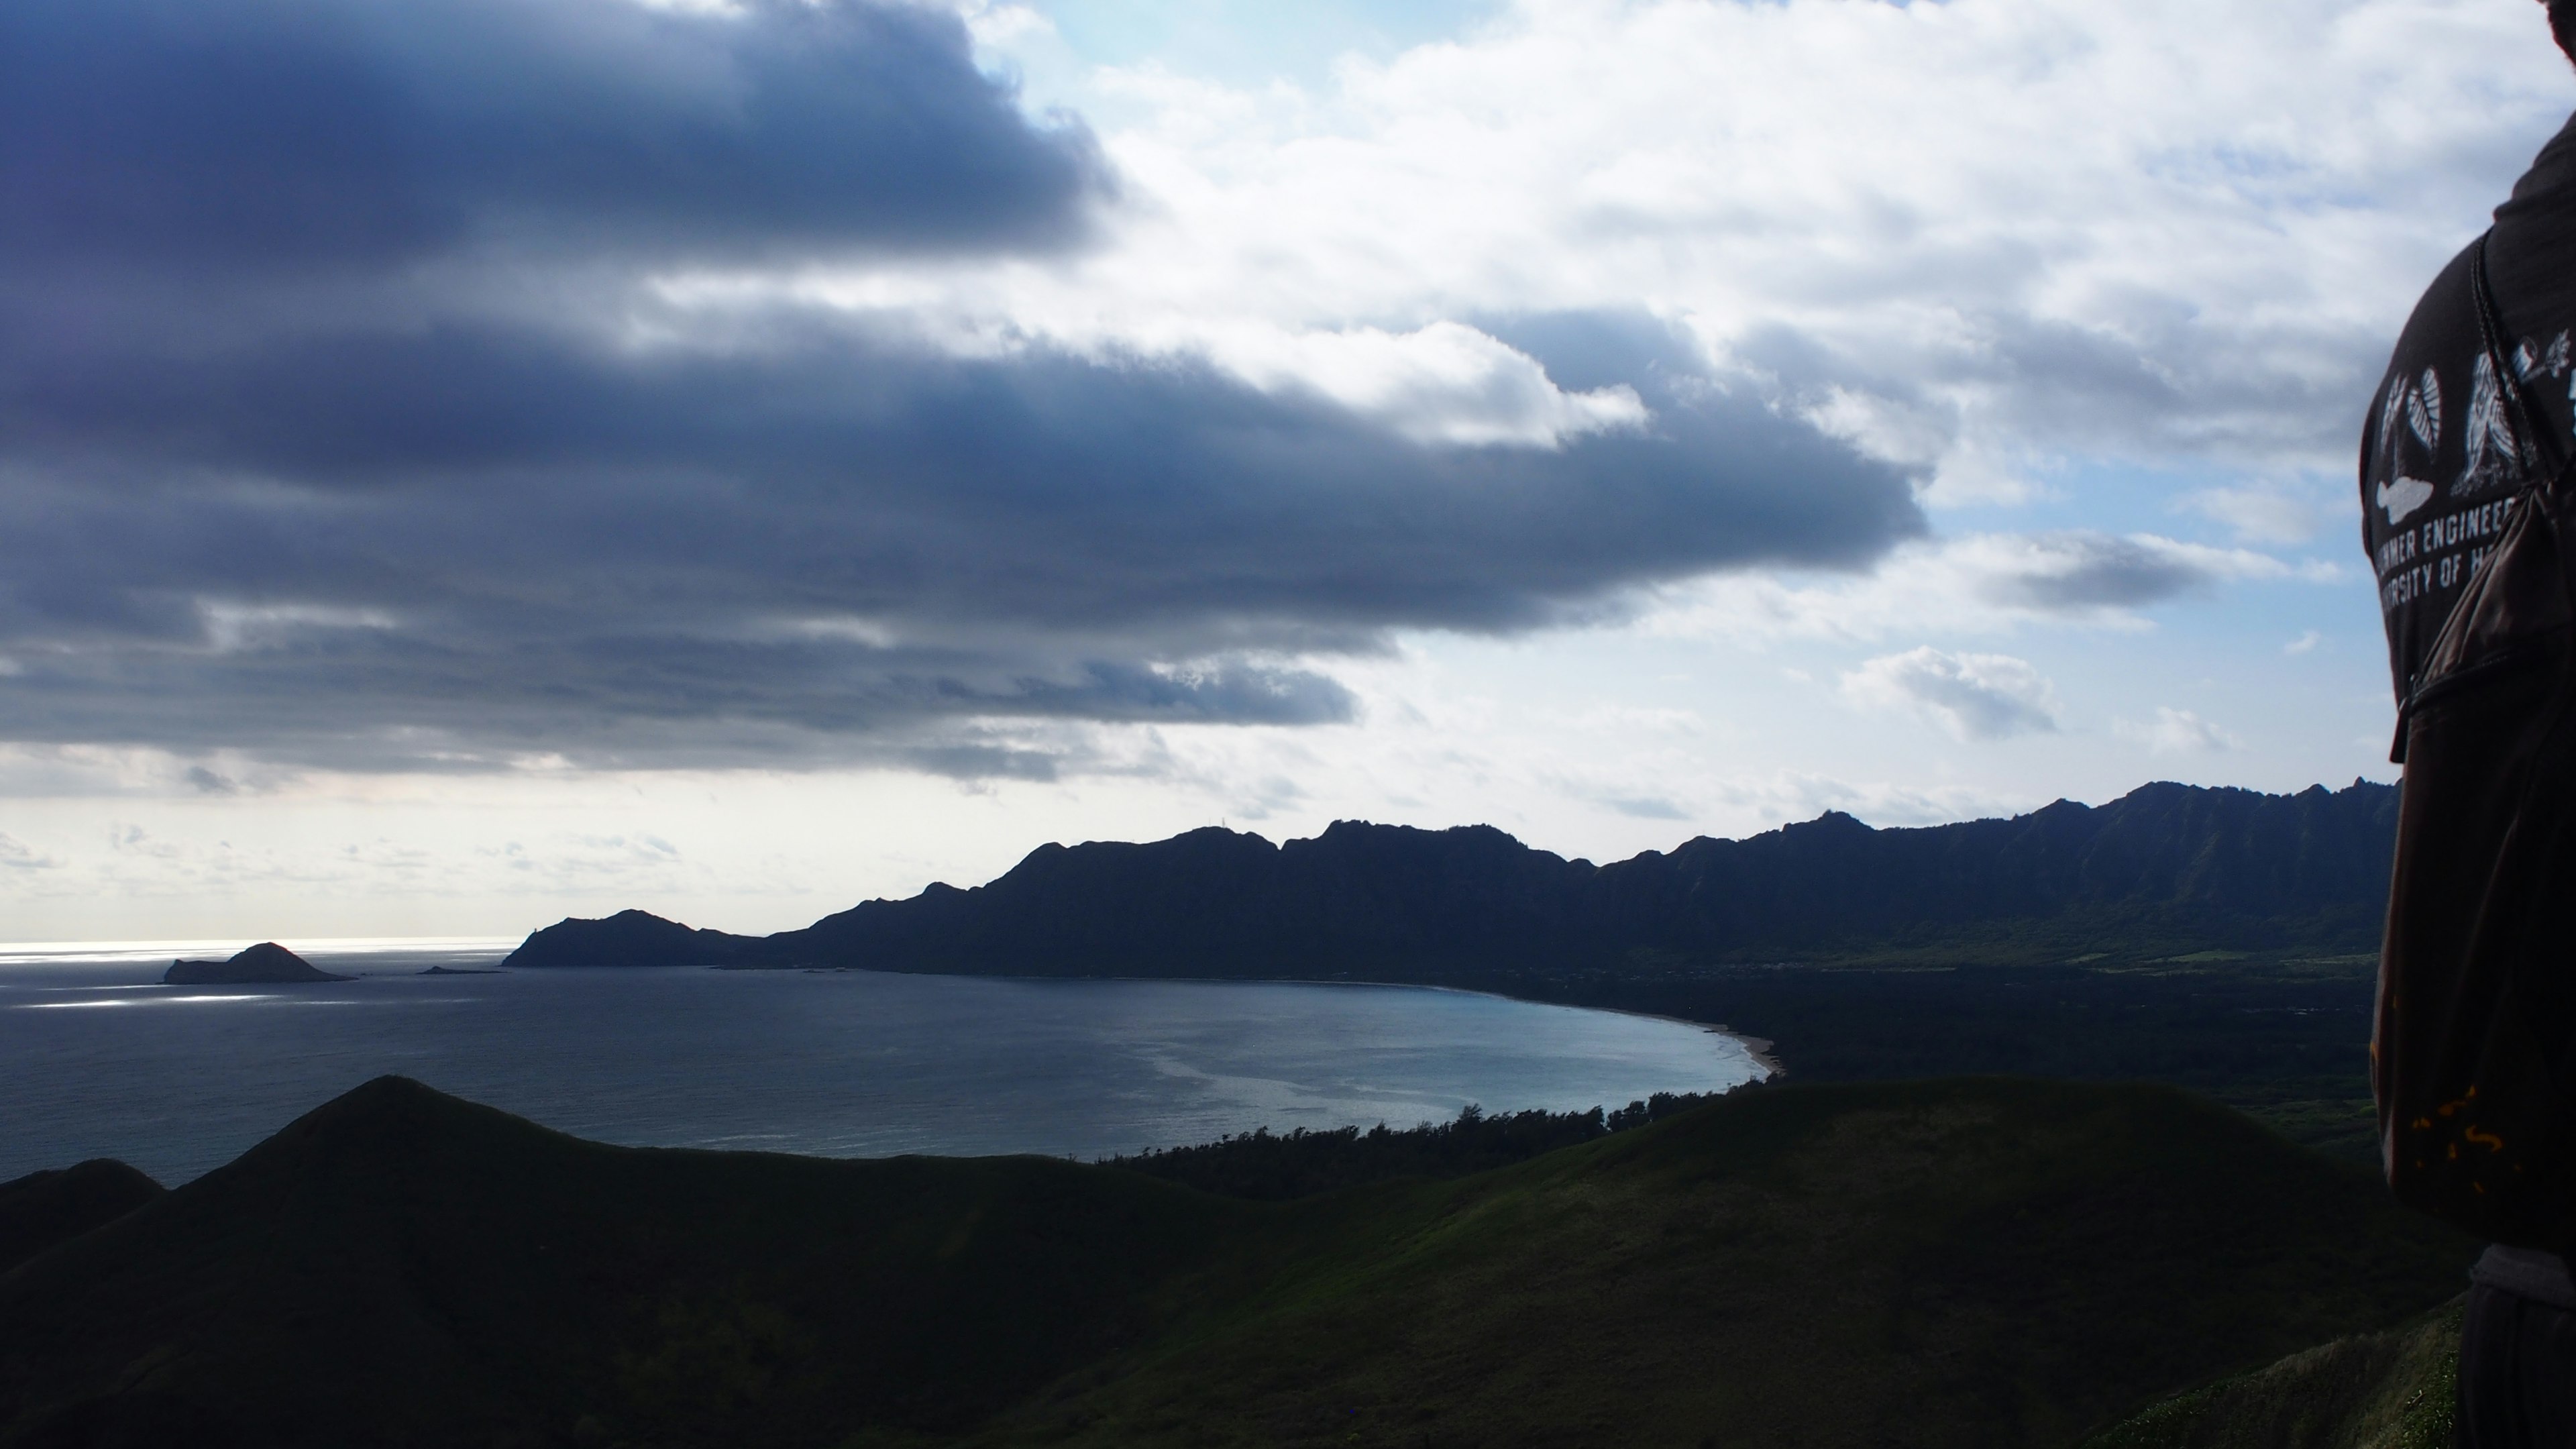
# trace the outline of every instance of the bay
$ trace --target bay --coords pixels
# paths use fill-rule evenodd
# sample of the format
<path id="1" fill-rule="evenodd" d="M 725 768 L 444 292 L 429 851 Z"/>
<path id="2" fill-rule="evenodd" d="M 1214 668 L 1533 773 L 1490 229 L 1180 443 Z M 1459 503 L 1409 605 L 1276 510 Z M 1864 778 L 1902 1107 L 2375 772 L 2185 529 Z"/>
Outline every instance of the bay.
<path id="1" fill-rule="evenodd" d="M 1690 1024 L 1424 988 L 1290 983 L 982 978 L 835 972 L 602 969 L 420 975 L 493 966 L 515 941 L 379 940 L 288 944 L 349 983 L 247 987 L 163 987 L 158 978 L 173 956 L 228 956 L 241 942 L 0 947 L 0 1180 L 93 1157 L 117 1157 L 174 1186 L 224 1163 L 309 1109 L 372 1077 L 392 1072 L 590 1139 L 633 1145 L 771 1150 L 829 1156 L 1047 1154 L 1083 1158 L 1208 1141 L 1230 1132 L 1446 1121 L 1471 1101 L 1490 1111 L 1611 1109 L 1658 1091 L 1719 1091 L 1763 1074 L 1743 1042 Z"/>

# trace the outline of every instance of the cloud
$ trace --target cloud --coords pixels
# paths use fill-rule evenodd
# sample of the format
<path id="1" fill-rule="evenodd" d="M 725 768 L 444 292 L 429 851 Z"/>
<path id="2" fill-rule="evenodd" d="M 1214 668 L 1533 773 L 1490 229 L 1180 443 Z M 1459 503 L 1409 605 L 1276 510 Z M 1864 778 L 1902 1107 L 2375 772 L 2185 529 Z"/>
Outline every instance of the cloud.
<path id="1" fill-rule="evenodd" d="M 2289 656 L 2303 655 L 2314 651 L 2323 641 L 2323 633 L 2314 629 L 2304 631 L 2301 635 L 2284 645 L 2282 653 Z"/>
<path id="2" fill-rule="evenodd" d="M 1643 428 L 1651 416 L 1632 385 L 1615 381 L 1589 391 L 1568 392 L 1532 357 L 1475 328 L 1444 320 L 1401 335 L 1373 328 L 1295 332 L 1273 327 L 1245 327 L 1218 332 L 1209 340 L 1209 359 L 1266 392 L 1303 387 L 1377 421 L 1419 444 L 1556 446 L 1585 433 Z"/>
<path id="3" fill-rule="evenodd" d="M 1328 86 L 1232 88 L 1135 68 L 1108 72 L 1074 95 L 1124 119 L 1103 145 L 1154 204 L 1117 222 L 1118 243 L 1062 276 L 1013 276 L 1008 311 L 1025 326 L 1070 335 L 1253 315 L 1291 329 L 1410 319 L 1647 306 L 1774 390 L 1779 403 L 1894 463 L 1930 472 L 1936 502 L 2015 496 L 2035 468 L 2066 457 L 2209 462 L 2250 473 L 2345 466 L 2390 339 L 2433 270 L 2462 244 L 2566 111 L 2565 71 L 2529 6 L 2425 0 L 2168 0 L 2107 6 L 2083 0 L 1953 0 L 1942 5 L 1519 0 L 1486 26 L 1378 63 L 1346 59 Z M 927 278 L 936 306 L 978 307 L 987 277 Z"/>
<path id="4" fill-rule="evenodd" d="M 2254 473 L 2339 461 L 2396 318 L 2529 147 L 2515 129 L 2563 106 L 2557 64 L 2501 14 L 2429 0 L 1705 4 L 1528 0 L 1461 40 L 1340 68 L 1330 89 L 1239 91 L 1135 71 L 1100 77 L 1137 121 L 1109 133 L 1030 113 L 973 51 L 1043 34 L 1018 8 L 773 0 L 655 8 L 562 0 L 34 3 L 1 12 L 0 220 L 0 657 L 0 740 L 226 754 L 229 763 L 442 769 L 830 762 L 1042 780 L 1077 764 L 1090 723 L 1325 725 L 1358 717 L 1337 671 L 1409 630 L 1528 631 L 1655 609 L 1654 628 L 1758 638 L 2144 625 L 2142 610 L 2235 581 L 2317 576 L 2273 554 L 2093 529 L 1931 538 L 1918 498 L 2014 497 L 2037 462 L 2104 456 L 2210 459 Z M 2261 509 L 2213 495 L 2202 510 L 2263 541 Z"/>
<path id="5" fill-rule="evenodd" d="M 1319 722 L 1349 718 L 1348 694 L 1298 657 L 1378 648 L 1395 627 L 1517 631 L 1577 617 L 1644 583 L 1767 562 L 1856 567 L 1923 527 L 1904 476 L 1742 396 L 1639 370 L 1654 426 L 1581 431 L 1544 446 L 1429 446 L 1325 397 L 1265 393 L 1204 360 L 1096 360 L 1041 346 L 966 358 L 856 324 L 793 319 L 749 349 L 624 353 L 502 324 L 274 340 L 209 359 L 0 339 L 0 408 L 28 425 L 0 448 L 0 645 L 27 667 L 0 687 L 0 736 L 217 748 L 323 763 L 468 764 L 552 750 L 593 764 L 821 758 L 1019 772 L 1006 756 L 917 735 L 942 719 Z"/>
<path id="6" fill-rule="evenodd" d="M 1684 820 L 1689 818 L 1688 813 L 1671 801 L 1660 797 L 1620 797 L 1603 799 L 1600 803 L 1617 813 L 1633 818 L 1657 820 Z"/>
<path id="7" fill-rule="evenodd" d="M 1918 826 L 2014 815 L 2035 802 L 1962 786 L 1919 787 L 1880 782 L 1856 782 L 1806 772 L 1779 770 L 1712 785 L 1710 793 L 1743 816 L 1746 833 L 1788 822 L 1808 820 L 1828 810 L 1841 810 L 1880 828 Z"/>
<path id="8" fill-rule="evenodd" d="M 159 0 L 22 0 L 0 13 L 0 55 L 11 57 L 0 105 L 0 257 L 23 298 L 80 277 L 201 288 L 208 283 L 302 285 L 393 274 L 495 252 L 544 263 L 735 261 L 887 250 L 1060 246 L 1080 234 L 1084 203 L 1107 185 L 1094 143 L 1081 127 L 1031 128 L 1007 87 L 978 72 L 963 24 L 936 9 L 868 0 L 756 0 L 694 13 L 572 0 L 421 0 L 392 8 L 350 0 L 182 5 Z M 75 295 L 65 309 L 102 306 L 99 296 Z"/>
<path id="9" fill-rule="evenodd" d="M 2056 731 L 2060 707 L 2051 684 L 2028 662 L 2010 656 L 1987 654 L 1953 654 L 1927 646 L 1870 660 L 1843 676 L 1845 695 L 1862 706 L 1918 713 L 1937 720 L 1962 741 L 1995 741 L 2018 734 Z"/>
<path id="10" fill-rule="evenodd" d="M 1801 577 L 1787 570 L 1703 580 L 1663 590 L 1644 627 L 1659 634 L 1757 644 L 1777 638 L 1835 639 L 1868 642 L 1903 633 L 2003 633 L 2036 623 L 2134 630 L 2150 626 L 2141 610 L 2237 582 L 2335 582 L 2342 573 L 2330 563 L 2286 560 L 2257 550 L 2213 547 L 2150 534 L 2116 535 L 2090 529 L 2035 533 L 1977 533 L 1905 542 L 1869 572 Z"/>
<path id="11" fill-rule="evenodd" d="M 2046 613 L 2081 614 L 2130 609 L 2166 601 L 2228 581 L 2300 577 L 2327 582 L 2338 575 L 2330 565 L 2293 565 L 2259 552 L 2184 543 L 2150 534 L 2115 536 L 2091 532 L 2059 532 L 1997 542 L 1988 550 L 1994 564 L 1980 585 L 1992 601 Z"/>
<path id="12" fill-rule="evenodd" d="M 1669 325 L 1542 317 L 1281 323 L 1237 309 L 1159 332 L 1149 307 L 1088 330 L 1014 311 L 1030 278 L 1074 278 L 1158 210 L 1076 121 L 1031 121 L 949 9 L 859 0 L 649 8 L 588 0 L 424 0 L 420 5 L 35 1 L 0 14 L 0 280 L 0 655 L 0 740 L 153 749 L 283 769 L 879 764 L 953 775 L 1047 778 L 1073 758 L 1048 724 L 1325 724 L 1355 717 L 1331 661 L 1385 649 L 1398 629 L 1516 632 L 1615 614 L 1647 586 L 1735 567 L 1859 568 L 1925 528 L 1908 477 L 1731 383 Z M 1548 357 L 1569 336 L 1584 342 L 1560 378 Z"/>
<path id="13" fill-rule="evenodd" d="M 2233 734 L 2187 710 L 2159 707 L 2152 722 L 2143 725 L 2125 721 L 2118 722 L 2117 730 L 2122 736 L 2144 745 L 2154 754 L 2217 753 L 2237 751 L 2244 748 L 2243 742 Z"/>
<path id="14" fill-rule="evenodd" d="M 0 832 L 0 870 L 48 870 L 61 868 L 65 863 L 61 858 L 40 852 L 5 832 Z"/>

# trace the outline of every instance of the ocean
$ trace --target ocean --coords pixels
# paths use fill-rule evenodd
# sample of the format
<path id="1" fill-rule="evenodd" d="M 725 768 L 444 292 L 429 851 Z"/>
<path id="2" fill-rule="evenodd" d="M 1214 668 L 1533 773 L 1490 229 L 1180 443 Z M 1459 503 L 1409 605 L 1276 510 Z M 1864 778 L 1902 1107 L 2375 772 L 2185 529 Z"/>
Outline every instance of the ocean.
<path id="1" fill-rule="evenodd" d="M 1203 1142 L 1231 1132 L 1445 1121 L 1471 1101 L 1491 1112 L 1616 1107 L 1658 1091 L 1719 1091 L 1763 1074 L 1743 1042 L 1690 1024 L 1423 988 L 1320 984 L 1002 979 L 845 972 L 588 969 L 427 976 L 427 967 L 488 968 L 516 941 L 383 940 L 285 943 L 349 983 L 247 987 L 161 987 L 158 977 L 174 956 L 227 956 L 243 942 L 0 946 L 0 1180 L 96 1157 L 119 1157 L 172 1186 L 215 1168 L 328 1098 L 388 1072 L 591 1139 L 633 1145 L 769 1150 L 829 1156 L 1045 1154 L 1083 1158 Z"/>

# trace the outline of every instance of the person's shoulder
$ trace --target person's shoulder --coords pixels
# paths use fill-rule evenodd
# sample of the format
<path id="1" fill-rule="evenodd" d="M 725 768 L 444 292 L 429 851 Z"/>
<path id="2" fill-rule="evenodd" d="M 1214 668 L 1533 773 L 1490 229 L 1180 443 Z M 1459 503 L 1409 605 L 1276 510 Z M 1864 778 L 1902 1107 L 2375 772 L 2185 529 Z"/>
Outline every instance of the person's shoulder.
<path id="1" fill-rule="evenodd" d="M 2509 327 L 2518 333 L 2547 334 L 2576 324 L 2576 118 L 2541 149 L 2540 154 L 2514 188 L 2511 198 L 2496 210 L 2488 240 L 2487 265 L 2499 306 Z"/>
<path id="2" fill-rule="evenodd" d="M 2496 209 L 2496 220 L 2502 224 L 2518 212 L 2531 208 L 2564 207 L 2576 200 L 2576 114 L 2572 114 L 2566 123 L 2541 147 L 2530 166 L 2514 186 L 2508 200 Z"/>
<path id="3" fill-rule="evenodd" d="M 2440 371 L 2475 354 L 2480 342 L 2471 270 L 2479 242 L 2472 240 L 2447 263 L 2420 296 L 2393 349 L 2380 393 L 2384 398 L 2391 380 L 2416 378 L 2428 368 Z"/>

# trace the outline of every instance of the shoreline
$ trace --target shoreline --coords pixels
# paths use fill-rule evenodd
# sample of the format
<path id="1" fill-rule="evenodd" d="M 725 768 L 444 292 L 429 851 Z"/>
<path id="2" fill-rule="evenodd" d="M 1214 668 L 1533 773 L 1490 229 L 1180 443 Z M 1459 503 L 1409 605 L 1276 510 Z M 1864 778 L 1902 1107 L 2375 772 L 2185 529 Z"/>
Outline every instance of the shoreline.
<path id="1" fill-rule="evenodd" d="M 1081 975 L 1077 976 L 889 970 L 852 966 L 830 967 L 719 964 L 696 969 L 727 971 L 789 970 L 862 972 L 876 974 L 1042 982 L 1116 981 L 1123 982 L 1180 982 L 1196 984 L 1338 986 L 1437 991 L 1519 1003 L 1607 1013 L 1685 1026 L 1729 1038 L 1740 1045 L 1769 1082 L 1787 1078 L 1789 1071 L 1774 1053 L 1776 1042 L 1734 1031 L 1729 1025 L 1619 1007 L 1583 1005 L 1478 988 L 1407 981 L 1298 978 Z"/>

